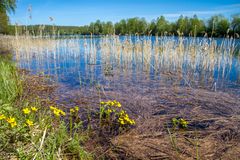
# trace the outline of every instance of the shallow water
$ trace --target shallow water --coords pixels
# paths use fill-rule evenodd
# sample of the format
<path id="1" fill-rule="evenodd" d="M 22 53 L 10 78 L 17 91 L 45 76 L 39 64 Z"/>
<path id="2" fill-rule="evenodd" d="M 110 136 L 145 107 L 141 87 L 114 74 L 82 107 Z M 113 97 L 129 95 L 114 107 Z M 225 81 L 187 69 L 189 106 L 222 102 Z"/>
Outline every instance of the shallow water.
<path id="1" fill-rule="evenodd" d="M 67 86 L 68 89 L 87 89 L 93 86 L 111 86 L 115 89 L 120 90 L 122 85 L 129 85 L 139 87 L 155 87 L 169 85 L 175 85 L 186 86 L 194 88 L 205 88 L 211 90 L 232 92 L 240 95 L 240 60 L 239 56 L 232 56 L 228 55 L 228 47 L 230 43 L 235 43 L 235 47 L 239 45 L 239 40 L 235 40 L 227 41 L 223 39 L 213 39 L 201 38 L 193 39 L 185 38 L 179 39 L 175 37 L 165 37 L 161 38 L 151 37 L 117 37 L 117 40 L 111 37 L 93 38 L 79 38 L 75 37 L 70 39 L 59 39 L 54 41 L 54 47 L 49 47 L 40 51 L 34 47 L 28 51 L 28 56 L 23 55 L 24 49 L 21 56 L 17 60 L 20 68 L 29 69 L 34 74 L 42 74 L 53 75 L 56 81 Z M 216 48 L 222 45 L 225 53 L 215 53 L 222 55 L 213 57 L 214 65 L 208 64 L 212 61 L 206 61 L 207 57 L 201 56 L 208 52 L 196 50 L 195 52 L 204 52 L 195 54 L 195 60 L 191 61 L 191 57 L 187 54 L 182 56 L 174 55 L 170 58 L 158 53 L 156 57 L 156 50 L 167 45 L 171 46 L 177 52 L 179 41 L 182 41 L 183 46 L 188 46 L 192 43 L 201 44 L 201 47 L 213 42 Z M 126 45 L 131 47 L 124 51 Z M 171 48 L 164 51 L 171 51 Z M 144 49 L 144 45 L 149 46 Z M 182 59 L 180 62 L 177 58 Z M 172 45 L 171 41 L 175 41 Z M 147 56 L 148 60 L 145 59 Z M 144 55 L 149 54 L 149 56 Z"/>

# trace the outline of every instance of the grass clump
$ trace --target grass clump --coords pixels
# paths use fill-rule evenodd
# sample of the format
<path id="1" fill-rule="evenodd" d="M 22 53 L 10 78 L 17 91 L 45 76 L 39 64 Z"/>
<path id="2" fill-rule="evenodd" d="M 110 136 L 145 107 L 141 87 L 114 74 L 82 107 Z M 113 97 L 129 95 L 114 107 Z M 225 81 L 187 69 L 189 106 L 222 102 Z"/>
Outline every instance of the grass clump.
<path id="1" fill-rule="evenodd" d="M 111 101 L 109 101 L 103 102 L 105 101 L 100 102 L 100 113 L 99 111 L 100 119 L 100 125 L 102 128 L 106 127 L 110 129 L 111 131 L 116 132 L 117 132 L 128 129 L 132 126 L 135 125 L 135 121 L 133 119 L 129 118 L 129 116 L 126 112 L 122 107 L 121 103 L 115 100 Z"/>
<path id="2" fill-rule="evenodd" d="M 84 149 L 82 145 L 87 138 L 87 137 L 82 128 L 81 122 L 71 120 L 71 125 L 75 126 L 69 132 L 70 124 L 69 118 L 70 120 L 71 115 L 69 115 L 70 111 L 66 112 L 59 108 L 51 106 L 48 108 L 42 108 L 38 102 L 39 105 L 29 106 L 22 108 L 23 109 L 17 108 L 11 112 L 7 112 L 3 113 L 0 110 L 0 121 L 1 125 L 0 130 L 0 150 L 1 148 L 0 154 L 10 154 L 15 156 L 21 159 L 92 159 L 91 154 L 87 153 Z"/>
<path id="3" fill-rule="evenodd" d="M 14 63 L 10 62 L 9 58 L 4 57 L 0 56 L 0 97 L 0 108 L 2 109 L 6 108 L 5 109 L 14 102 L 15 102 L 16 98 L 20 96 L 23 90 L 22 85 L 22 81 L 19 75 Z M 4 106 L 6 107 L 3 107 Z"/>

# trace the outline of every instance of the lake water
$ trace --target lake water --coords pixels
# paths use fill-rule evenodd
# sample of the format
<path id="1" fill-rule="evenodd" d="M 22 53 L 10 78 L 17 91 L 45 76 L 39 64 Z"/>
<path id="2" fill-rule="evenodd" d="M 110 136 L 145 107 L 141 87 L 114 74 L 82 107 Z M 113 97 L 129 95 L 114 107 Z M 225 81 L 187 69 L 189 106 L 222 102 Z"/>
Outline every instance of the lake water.
<path id="1" fill-rule="evenodd" d="M 126 85 L 140 87 L 155 87 L 166 85 L 172 86 L 177 85 L 195 88 L 204 88 L 210 90 L 231 92 L 240 95 L 240 56 L 234 55 L 239 52 L 238 46 L 240 40 L 197 38 L 187 38 L 165 37 L 158 38 L 154 37 L 107 37 L 91 38 L 75 37 L 52 40 L 51 44 L 46 44 L 40 48 L 38 43 L 30 42 L 28 49 L 24 49 L 24 46 L 19 47 L 20 49 L 16 55 L 18 63 L 21 68 L 28 69 L 34 74 L 43 74 L 52 75 L 57 82 L 64 85 L 69 89 L 81 89 L 86 90 L 93 86 L 105 86 L 105 89 L 110 89 L 113 85 L 112 89 L 116 89 L 121 91 L 122 85 Z M 230 54 L 232 51 L 234 54 Z"/>

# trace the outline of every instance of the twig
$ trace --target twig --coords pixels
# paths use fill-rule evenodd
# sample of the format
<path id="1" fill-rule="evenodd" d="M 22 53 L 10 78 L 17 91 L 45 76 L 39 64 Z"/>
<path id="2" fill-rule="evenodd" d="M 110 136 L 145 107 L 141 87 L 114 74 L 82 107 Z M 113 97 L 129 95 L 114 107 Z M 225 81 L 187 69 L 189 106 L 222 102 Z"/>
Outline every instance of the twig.
<path id="1" fill-rule="evenodd" d="M 46 136 L 47 126 L 44 131 L 40 145 L 40 146 L 37 153 L 35 155 L 33 159 L 34 160 L 36 159 L 37 155 L 41 150 L 43 146 L 44 141 Z"/>

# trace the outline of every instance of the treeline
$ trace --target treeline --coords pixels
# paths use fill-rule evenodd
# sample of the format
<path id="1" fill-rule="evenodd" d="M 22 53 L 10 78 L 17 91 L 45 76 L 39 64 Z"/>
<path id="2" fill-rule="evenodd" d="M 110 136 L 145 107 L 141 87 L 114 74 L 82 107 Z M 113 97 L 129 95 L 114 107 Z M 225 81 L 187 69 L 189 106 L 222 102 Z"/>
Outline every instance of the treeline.
<path id="1" fill-rule="evenodd" d="M 151 21 L 150 23 L 143 18 L 137 18 L 139 17 L 134 18 L 124 19 L 114 24 L 111 22 L 101 22 L 99 19 L 95 22 L 90 23 L 90 25 L 82 26 L 79 28 L 80 34 L 88 34 L 90 33 L 99 35 L 100 34 L 112 34 L 114 33 L 118 35 L 134 34 L 143 35 L 168 35 L 175 34 L 173 35 L 196 36 L 204 36 L 206 33 L 209 36 L 219 37 L 223 37 L 227 35 L 231 35 L 237 37 L 239 36 L 240 32 L 240 14 L 231 17 L 231 22 L 225 17 L 221 15 L 216 15 L 212 17 L 206 21 L 201 20 L 195 15 L 192 17 L 187 17 L 181 16 L 174 22 L 170 22 L 163 16 Z"/>
<path id="2" fill-rule="evenodd" d="M 63 35 L 70 35 L 81 34 L 81 27 L 73 26 L 64 26 L 46 25 L 26 25 L 28 26 L 22 25 L 10 25 L 9 28 L 9 34 L 13 35 L 17 33 L 17 34 L 22 35 L 27 33 L 27 34 L 39 36 L 40 35 L 44 36 L 47 35 L 58 35 L 56 34 Z"/>
<path id="3" fill-rule="evenodd" d="M 96 35 L 116 34 L 119 35 L 136 35 L 134 34 L 143 35 L 171 35 L 196 36 L 203 36 L 207 34 L 209 36 L 218 37 L 233 36 L 239 38 L 240 32 L 240 14 L 232 16 L 230 20 L 225 17 L 221 15 L 216 15 L 205 21 L 201 20 L 195 15 L 192 17 L 187 17 L 181 16 L 174 22 L 170 22 L 163 16 L 151 21 L 152 22 L 148 22 L 143 18 L 133 18 L 125 19 L 121 20 L 115 24 L 111 22 L 103 22 L 99 20 L 93 22 L 88 25 L 78 27 L 74 26 L 65 26 L 43 25 L 21 26 L 10 26 L 8 30 L 8 34 L 15 34 L 15 30 L 17 27 L 18 34 L 24 34 L 27 32 L 34 35 L 45 34 L 49 35 L 53 34 L 68 35 L 80 34 L 87 35 L 91 34 Z"/>

